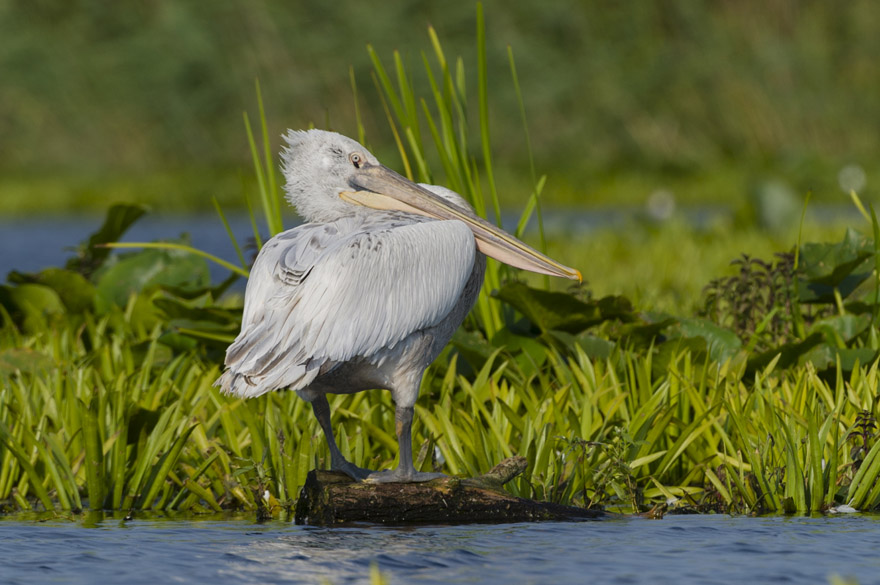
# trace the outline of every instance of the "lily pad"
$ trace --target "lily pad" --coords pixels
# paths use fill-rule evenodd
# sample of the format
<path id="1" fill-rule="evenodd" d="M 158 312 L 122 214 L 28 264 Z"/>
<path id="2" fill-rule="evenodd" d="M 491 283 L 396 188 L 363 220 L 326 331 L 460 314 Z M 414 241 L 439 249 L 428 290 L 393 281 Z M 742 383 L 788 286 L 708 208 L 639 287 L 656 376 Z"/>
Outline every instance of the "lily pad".
<path id="1" fill-rule="evenodd" d="M 813 333 L 800 341 L 786 344 L 758 354 L 751 357 L 748 361 L 748 371 L 752 372 L 760 370 L 767 366 L 777 355 L 781 355 L 777 364 L 777 368 L 784 369 L 790 367 L 798 362 L 800 358 L 824 342 L 824 336 L 820 333 Z"/>
<path id="2" fill-rule="evenodd" d="M 242 317 L 242 310 L 214 306 L 211 302 L 201 303 L 190 301 L 185 301 L 172 297 L 159 297 L 154 300 L 154 305 L 161 310 L 168 319 L 185 319 L 193 321 L 207 322 L 217 325 L 225 325 L 232 329 L 239 330 Z"/>
<path id="3" fill-rule="evenodd" d="M 709 357 L 708 342 L 702 337 L 681 337 L 668 340 L 659 345 L 656 352 L 651 361 L 652 368 L 652 372 L 655 377 L 664 376 L 668 370 L 671 361 L 684 352 L 689 352 L 692 363 L 699 364 L 705 363 Z"/>
<path id="4" fill-rule="evenodd" d="M 619 330 L 619 338 L 618 343 L 623 346 L 631 348 L 646 348 L 657 342 L 663 342 L 666 338 L 664 332 L 666 328 L 677 323 L 678 319 L 664 314 L 650 313 L 639 313 L 640 321 L 624 324 Z"/>
<path id="5" fill-rule="evenodd" d="M 586 333 L 582 333 L 576 337 L 576 342 L 591 359 L 600 359 L 604 360 L 609 358 L 614 350 L 617 346 L 614 342 Z"/>
<path id="6" fill-rule="evenodd" d="M 451 342 L 455 349 L 464 360 L 459 359 L 459 366 L 469 365 L 474 372 L 479 371 L 491 355 L 495 348 L 479 333 L 458 328 L 453 335 Z M 465 364 L 460 363 L 464 361 Z"/>

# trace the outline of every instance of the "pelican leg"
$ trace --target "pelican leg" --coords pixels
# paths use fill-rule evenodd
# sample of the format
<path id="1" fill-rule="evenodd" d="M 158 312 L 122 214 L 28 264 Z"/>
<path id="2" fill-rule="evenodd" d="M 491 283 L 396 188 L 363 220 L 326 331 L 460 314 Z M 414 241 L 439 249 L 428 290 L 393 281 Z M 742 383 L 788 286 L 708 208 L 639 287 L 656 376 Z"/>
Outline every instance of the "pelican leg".
<path id="1" fill-rule="evenodd" d="M 397 432 L 399 447 L 399 462 L 397 467 L 393 470 L 378 471 L 371 474 L 364 480 L 369 483 L 406 483 L 423 482 L 445 477 L 445 475 L 440 473 L 419 472 L 415 470 L 413 459 L 411 430 L 413 418 L 414 408 L 397 406 L 395 414 Z"/>
<path id="2" fill-rule="evenodd" d="M 331 424 L 331 417 L 329 404 L 325 395 L 321 394 L 311 402 L 314 413 L 324 433 L 331 455 L 331 470 L 344 472 L 354 480 L 359 481 L 363 480 L 372 473 L 372 470 L 358 467 L 344 458 L 337 446 Z"/>

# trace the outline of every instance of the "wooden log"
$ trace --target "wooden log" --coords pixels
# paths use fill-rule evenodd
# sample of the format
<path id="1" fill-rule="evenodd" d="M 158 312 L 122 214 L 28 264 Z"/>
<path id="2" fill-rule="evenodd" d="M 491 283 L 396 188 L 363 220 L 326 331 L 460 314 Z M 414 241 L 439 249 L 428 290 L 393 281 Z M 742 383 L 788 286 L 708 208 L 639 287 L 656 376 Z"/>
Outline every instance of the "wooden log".
<path id="1" fill-rule="evenodd" d="M 309 473 L 295 508 L 295 520 L 296 524 L 325 525 L 361 522 L 385 524 L 441 524 L 496 523 L 550 520 L 577 520 L 594 519 L 603 515 L 601 511 L 518 498 L 504 491 L 501 486 L 526 470 L 526 460 L 522 457 L 512 457 L 504 460 L 486 474 L 475 478 L 449 477 L 422 483 L 373 484 L 353 481 L 350 477 L 340 472 L 314 470 Z"/>

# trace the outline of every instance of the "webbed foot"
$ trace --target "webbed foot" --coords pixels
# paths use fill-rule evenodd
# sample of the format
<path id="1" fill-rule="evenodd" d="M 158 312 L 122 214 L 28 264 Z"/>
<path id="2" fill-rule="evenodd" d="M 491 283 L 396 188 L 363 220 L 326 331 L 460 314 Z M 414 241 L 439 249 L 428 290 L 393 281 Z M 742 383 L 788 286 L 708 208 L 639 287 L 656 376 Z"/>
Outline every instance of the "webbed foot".
<path id="1" fill-rule="evenodd" d="M 376 471 L 369 474 L 363 481 L 366 483 L 415 483 L 424 482 L 447 477 L 446 474 L 414 471 L 404 471 L 399 467 L 393 470 Z"/>
<path id="2" fill-rule="evenodd" d="M 369 469 L 359 467 L 352 463 L 344 459 L 342 462 L 335 464 L 331 464 L 331 470 L 343 472 L 356 481 L 363 481 L 368 477 L 376 472 Z"/>

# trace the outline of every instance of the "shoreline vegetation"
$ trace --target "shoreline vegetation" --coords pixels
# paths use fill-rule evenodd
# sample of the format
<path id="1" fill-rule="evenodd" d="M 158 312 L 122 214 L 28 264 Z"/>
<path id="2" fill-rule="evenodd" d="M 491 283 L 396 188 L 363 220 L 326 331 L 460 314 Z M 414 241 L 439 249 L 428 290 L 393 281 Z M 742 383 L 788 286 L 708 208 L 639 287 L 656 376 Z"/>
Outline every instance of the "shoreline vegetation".
<path id="1" fill-rule="evenodd" d="M 729 231 L 731 270 L 706 277 L 698 294 L 685 286 L 678 312 L 651 304 L 658 282 L 615 261 L 602 264 L 605 245 L 586 252 L 579 266 L 590 281 L 627 275 L 645 289 L 639 298 L 594 294 L 588 285 L 553 291 L 543 277 L 522 282 L 517 271 L 490 261 L 484 289 L 472 314 L 425 376 L 413 433 L 417 468 L 475 477 L 515 454 L 528 459 L 527 471 L 507 486 L 515 496 L 637 514 L 661 503 L 671 510 L 744 514 L 870 511 L 880 506 L 880 443 L 877 430 L 880 342 L 880 229 L 873 208 L 853 193 L 850 200 L 862 216 L 861 232 L 850 228 L 827 244 L 804 239 L 804 225 L 772 256 L 760 258 L 743 254 L 737 229 Z M 224 349 L 239 329 L 242 299 L 224 293 L 248 269 L 251 250 L 236 241 L 239 259 L 225 282 L 210 283 L 206 258 L 192 253 L 186 241 L 131 245 L 111 253 L 121 235 L 146 212 L 142 205 L 111 206 L 103 226 L 62 266 L 31 274 L 12 273 L 0 290 L 0 511 L 52 510 L 217 512 L 246 510 L 259 516 L 288 518 L 308 470 L 328 464 L 328 454 L 308 405 L 289 392 L 275 392 L 247 402 L 222 396 L 210 385 L 218 377 Z M 491 131 L 484 16 L 477 5 L 476 84 L 468 84 L 464 59 L 448 59 L 434 29 L 429 30 L 432 50 L 423 63 L 431 90 L 416 94 L 405 60 L 394 52 L 391 67 L 371 50 L 373 77 L 403 173 L 419 181 L 434 182 L 435 172 L 484 214 L 501 206 Z M 338 443 L 345 457 L 372 468 L 391 467 L 397 449 L 389 393 L 377 391 L 331 397 Z M 261 210 L 266 226 L 254 224 L 254 242 L 283 229 L 279 183 L 258 84 L 259 124 L 244 116 L 256 175 L 247 206 Z M 667 229 L 661 252 L 673 260 L 662 286 L 676 288 L 675 274 L 700 261 L 701 233 Z M 545 178 L 529 158 L 529 192 L 517 234 L 533 216 L 540 227 Z M 525 149 L 532 150 L 522 95 L 514 82 Z M 567 246 L 540 230 L 538 246 L 549 250 Z M 518 79 L 513 51 L 507 54 L 511 79 Z M 365 126 L 356 112 L 358 139 L 364 143 Z M 358 105 L 359 89 L 352 76 L 350 85 Z"/>

